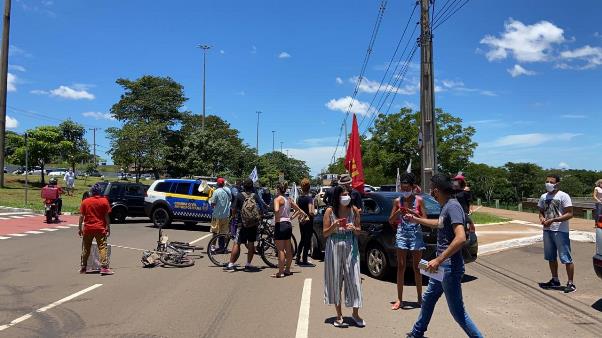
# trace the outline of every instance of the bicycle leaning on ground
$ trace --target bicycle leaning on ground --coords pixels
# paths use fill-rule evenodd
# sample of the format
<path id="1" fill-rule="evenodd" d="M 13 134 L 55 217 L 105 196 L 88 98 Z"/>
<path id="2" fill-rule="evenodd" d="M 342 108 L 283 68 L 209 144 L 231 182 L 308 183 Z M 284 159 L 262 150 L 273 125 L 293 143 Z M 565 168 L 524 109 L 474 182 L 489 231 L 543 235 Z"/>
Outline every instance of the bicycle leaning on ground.
<path id="1" fill-rule="evenodd" d="M 262 221 L 258 227 L 258 236 L 255 250 L 260 256 L 266 265 L 271 268 L 278 268 L 278 252 L 274 240 L 274 234 L 273 213 L 267 213 L 262 217 Z M 226 234 L 220 234 L 211 239 L 207 248 L 207 254 L 212 263 L 219 267 L 226 266 L 229 262 L 230 256 L 235 240 L 235 234 L 230 233 Z M 291 239 L 293 247 L 295 253 L 297 249 L 297 241 L 294 234 Z M 236 229 L 231 229 L 231 231 L 236 231 Z"/>
<path id="2" fill-rule="evenodd" d="M 159 237 L 156 249 L 151 251 L 144 251 L 141 261 L 145 267 L 150 267 L 158 265 L 157 260 L 167 266 L 178 267 L 188 267 L 195 264 L 194 258 L 202 258 L 202 255 L 193 253 L 198 250 L 199 251 L 204 249 L 201 247 L 192 245 L 188 243 L 168 240 L 168 236 L 163 234 L 163 228 L 159 227 Z"/>

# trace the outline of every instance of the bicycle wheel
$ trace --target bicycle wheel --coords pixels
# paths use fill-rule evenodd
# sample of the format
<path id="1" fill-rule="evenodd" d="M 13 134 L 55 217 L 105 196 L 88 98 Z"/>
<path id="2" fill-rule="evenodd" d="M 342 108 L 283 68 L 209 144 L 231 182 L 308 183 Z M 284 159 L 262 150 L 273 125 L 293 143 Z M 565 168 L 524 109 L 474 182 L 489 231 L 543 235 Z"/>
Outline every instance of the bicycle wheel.
<path id="1" fill-rule="evenodd" d="M 259 243 L 260 255 L 262 259 L 268 267 L 274 268 L 278 267 L 278 251 L 275 244 L 271 238 L 262 238 Z"/>
<path id="2" fill-rule="evenodd" d="M 190 245 L 189 243 L 181 242 L 170 242 L 170 245 L 178 249 L 185 250 L 191 250 L 193 251 L 198 250 L 202 250 L 205 248 L 198 246 Z"/>
<path id="3" fill-rule="evenodd" d="M 230 259 L 230 254 L 232 250 L 234 243 L 234 239 L 228 234 L 219 234 L 211 239 L 207 247 L 207 255 L 213 264 L 219 267 L 225 266 L 229 263 Z"/>
<path id="4" fill-rule="evenodd" d="M 189 267 L 195 264 L 194 260 L 192 258 L 188 257 L 186 252 L 181 251 L 172 247 L 168 246 L 167 251 L 159 254 L 160 255 L 159 260 L 165 265 L 169 266 L 182 268 L 183 267 Z"/>

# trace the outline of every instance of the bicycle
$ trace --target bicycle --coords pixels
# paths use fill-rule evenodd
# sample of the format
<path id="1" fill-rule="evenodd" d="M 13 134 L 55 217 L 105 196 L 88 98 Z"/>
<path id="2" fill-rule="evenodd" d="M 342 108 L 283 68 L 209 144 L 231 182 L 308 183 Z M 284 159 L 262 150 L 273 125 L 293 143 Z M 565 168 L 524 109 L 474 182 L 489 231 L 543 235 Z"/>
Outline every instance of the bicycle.
<path id="1" fill-rule="evenodd" d="M 145 266 L 153 266 L 157 265 L 156 260 L 157 259 L 166 266 L 178 267 L 180 268 L 193 266 L 195 263 L 193 257 L 202 258 L 202 255 L 198 254 L 192 254 L 197 250 L 203 250 L 202 247 L 192 245 L 188 243 L 175 241 L 169 241 L 167 235 L 163 235 L 163 228 L 159 227 L 159 237 L 156 250 L 150 251 L 145 251 L 143 254 L 142 261 Z"/>
<path id="2" fill-rule="evenodd" d="M 255 249 L 256 252 L 268 267 L 275 268 L 278 266 L 278 251 L 275 245 L 274 238 L 274 227 L 271 221 L 273 218 L 273 213 L 268 213 L 262 217 L 262 221 L 258 227 L 257 243 Z M 225 266 L 229 263 L 231 250 L 235 242 L 235 236 L 232 232 L 227 234 L 220 234 L 211 239 L 208 245 L 207 254 L 212 263 L 219 267 Z M 293 234 L 291 239 L 294 252 L 297 250 L 297 241 Z"/>

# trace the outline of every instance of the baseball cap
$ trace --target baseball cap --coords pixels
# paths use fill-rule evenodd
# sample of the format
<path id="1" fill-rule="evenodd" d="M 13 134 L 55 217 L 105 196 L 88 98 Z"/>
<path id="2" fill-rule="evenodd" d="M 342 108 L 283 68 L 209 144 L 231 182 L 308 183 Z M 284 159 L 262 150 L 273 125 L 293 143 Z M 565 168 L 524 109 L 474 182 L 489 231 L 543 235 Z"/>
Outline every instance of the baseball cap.
<path id="1" fill-rule="evenodd" d="M 225 182 L 224 178 L 220 178 L 222 177 L 218 178 L 217 179 L 216 183 L 220 185 L 223 185 Z"/>

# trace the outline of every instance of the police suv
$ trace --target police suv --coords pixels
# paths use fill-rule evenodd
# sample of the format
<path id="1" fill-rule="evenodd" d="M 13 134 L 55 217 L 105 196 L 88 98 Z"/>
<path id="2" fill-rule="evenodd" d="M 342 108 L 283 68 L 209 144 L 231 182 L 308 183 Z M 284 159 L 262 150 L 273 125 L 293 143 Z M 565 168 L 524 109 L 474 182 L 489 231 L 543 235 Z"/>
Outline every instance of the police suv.
<path id="1" fill-rule="evenodd" d="M 156 227 L 168 226 L 174 221 L 182 221 L 187 225 L 192 226 L 199 222 L 210 222 L 212 214 L 212 208 L 208 201 L 213 192 L 213 187 L 214 183 L 201 180 L 185 179 L 162 179 L 154 182 L 149 188 L 146 194 L 145 201 L 145 214 L 149 217 Z"/>

